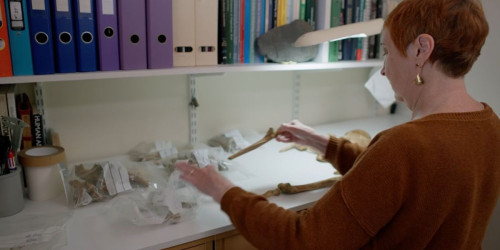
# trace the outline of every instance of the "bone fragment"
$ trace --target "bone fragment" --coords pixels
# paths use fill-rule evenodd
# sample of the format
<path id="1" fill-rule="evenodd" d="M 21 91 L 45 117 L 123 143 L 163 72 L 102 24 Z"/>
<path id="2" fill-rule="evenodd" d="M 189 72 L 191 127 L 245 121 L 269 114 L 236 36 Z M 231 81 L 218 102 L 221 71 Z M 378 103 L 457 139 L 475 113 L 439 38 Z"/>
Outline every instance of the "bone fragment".
<path id="1" fill-rule="evenodd" d="M 336 176 L 338 177 L 333 177 L 323 180 L 315 182 L 302 185 L 292 185 L 289 183 L 282 183 L 278 184 L 278 188 L 266 191 L 262 196 L 266 197 L 267 198 L 273 196 L 279 196 L 281 193 L 286 194 L 293 194 L 324 188 L 333 186 L 333 185 L 343 177 L 340 176 Z"/>
<path id="2" fill-rule="evenodd" d="M 240 156 L 257 148 L 270 141 L 276 137 L 277 135 L 277 133 L 275 133 L 273 128 L 269 128 L 269 129 L 264 137 L 258 141 L 251 145 L 243 149 L 228 157 L 229 160 L 235 159 L 235 158 Z"/>

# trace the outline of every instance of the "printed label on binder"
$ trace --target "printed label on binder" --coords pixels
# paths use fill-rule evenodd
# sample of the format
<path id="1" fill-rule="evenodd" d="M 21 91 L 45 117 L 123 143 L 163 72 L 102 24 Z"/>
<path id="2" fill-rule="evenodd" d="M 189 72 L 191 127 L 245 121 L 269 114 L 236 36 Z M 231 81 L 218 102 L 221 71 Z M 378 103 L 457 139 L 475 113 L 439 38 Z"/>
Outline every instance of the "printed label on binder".
<path id="1" fill-rule="evenodd" d="M 114 15 L 114 4 L 113 0 L 102 0 L 102 14 L 105 15 Z"/>
<path id="2" fill-rule="evenodd" d="M 32 9 L 35 10 L 45 10 L 45 1 L 43 0 L 31 0 L 32 5 Z"/>
<path id="3" fill-rule="evenodd" d="M 22 4 L 21 0 L 10 0 L 9 4 L 10 12 L 11 29 L 14 30 L 24 30 L 24 24 L 23 13 Z"/>
<path id="4" fill-rule="evenodd" d="M 80 0 L 79 3 L 79 9 L 80 13 L 91 13 L 91 4 L 90 0 Z"/>
<path id="5" fill-rule="evenodd" d="M 56 0 L 56 10 L 59 12 L 69 12 L 69 7 L 68 0 Z"/>

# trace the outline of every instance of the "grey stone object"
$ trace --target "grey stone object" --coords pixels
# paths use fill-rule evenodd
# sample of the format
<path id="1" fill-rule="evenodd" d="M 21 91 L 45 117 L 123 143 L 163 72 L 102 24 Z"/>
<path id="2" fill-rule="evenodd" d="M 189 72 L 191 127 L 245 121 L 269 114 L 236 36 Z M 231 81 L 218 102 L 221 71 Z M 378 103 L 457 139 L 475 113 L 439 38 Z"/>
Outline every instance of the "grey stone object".
<path id="1" fill-rule="evenodd" d="M 305 33 L 313 31 L 313 28 L 306 22 L 302 20 L 296 20 L 290 23 L 270 30 L 266 33 L 256 39 L 256 49 L 259 54 L 265 56 L 268 60 L 279 63 L 284 62 L 306 62 L 315 58 L 318 52 L 319 45 L 304 47 L 295 47 L 294 44 L 297 39 L 298 38 Z"/>

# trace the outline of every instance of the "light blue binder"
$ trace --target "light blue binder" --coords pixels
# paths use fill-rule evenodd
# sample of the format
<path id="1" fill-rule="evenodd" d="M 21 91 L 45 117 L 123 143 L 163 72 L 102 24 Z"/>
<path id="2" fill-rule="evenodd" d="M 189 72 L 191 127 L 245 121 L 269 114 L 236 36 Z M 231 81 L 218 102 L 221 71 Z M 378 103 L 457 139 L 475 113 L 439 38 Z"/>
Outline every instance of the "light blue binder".
<path id="1" fill-rule="evenodd" d="M 26 0 L 5 0 L 8 29 L 11 52 L 12 66 L 14 75 L 33 75 L 33 70 L 32 57 L 29 28 L 27 10 Z"/>

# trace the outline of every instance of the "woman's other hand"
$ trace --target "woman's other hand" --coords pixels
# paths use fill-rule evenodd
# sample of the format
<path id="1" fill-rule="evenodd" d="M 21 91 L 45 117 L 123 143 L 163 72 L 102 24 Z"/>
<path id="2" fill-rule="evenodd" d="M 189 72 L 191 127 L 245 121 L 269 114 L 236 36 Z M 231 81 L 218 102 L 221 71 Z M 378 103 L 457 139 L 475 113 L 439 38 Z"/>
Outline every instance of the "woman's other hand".
<path id="1" fill-rule="evenodd" d="M 232 182 L 223 176 L 217 171 L 213 165 L 208 165 L 204 168 L 200 168 L 197 164 L 192 164 L 182 161 L 175 164 L 176 168 L 182 172 L 180 178 L 185 180 L 190 183 L 194 186 L 201 192 L 210 196 L 216 201 L 220 203 L 223 196 L 226 191 L 235 186 Z"/>

